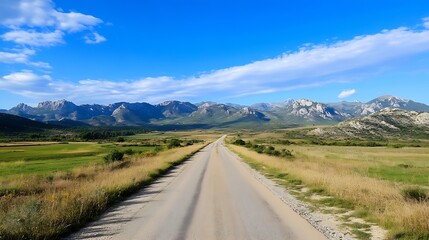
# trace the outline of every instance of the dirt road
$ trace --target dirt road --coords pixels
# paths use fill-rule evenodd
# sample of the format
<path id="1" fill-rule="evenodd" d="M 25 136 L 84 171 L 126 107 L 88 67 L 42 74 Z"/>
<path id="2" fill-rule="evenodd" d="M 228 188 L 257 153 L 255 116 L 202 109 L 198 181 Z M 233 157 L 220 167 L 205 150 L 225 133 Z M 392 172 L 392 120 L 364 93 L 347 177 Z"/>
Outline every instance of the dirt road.
<path id="1" fill-rule="evenodd" d="M 121 204 L 107 213 L 98 220 L 69 238 L 72 239 L 215 239 L 326 239 L 321 233 L 316 230 L 307 222 L 294 212 L 273 193 L 260 183 L 243 164 L 224 146 L 222 137 L 197 154 L 188 162 L 157 182 Z"/>

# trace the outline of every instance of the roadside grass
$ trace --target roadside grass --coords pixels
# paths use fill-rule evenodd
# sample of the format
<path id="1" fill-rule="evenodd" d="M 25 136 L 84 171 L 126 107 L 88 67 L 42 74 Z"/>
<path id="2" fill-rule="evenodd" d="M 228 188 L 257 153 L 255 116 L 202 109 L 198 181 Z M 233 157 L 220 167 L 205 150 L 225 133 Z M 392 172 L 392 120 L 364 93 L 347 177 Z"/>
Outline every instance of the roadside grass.
<path id="1" fill-rule="evenodd" d="M 425 186 L 429 186 L 429 161 L 426 160 L 429 155 L 429 148 L 410 148 L 410 147 L 398 149 L 386 147 L 355 147 L 300 145 L 291 145 L 286 147 L 293 152 L 301 161 L 310 162 L 316 162 L 323 163 L 329 166 L 333 166 L 357 173 L 360 175 L 380 179 L 388 180 L 392 182 L 399 182 L 405 184 L 413 184 Z"/>
<path id="2" fill-rule="evenodd" d="M 371 176 L 368 172 L 370 166 L 381 168 L 386 165 L 396 166 L 400 163 L 408 164 L 421 167 L 423 172 L 429 173 L 424 169 L 427 165 L 427 149 L 399 149 L 391 148 L 381 149 L 354 147 L 315 146 L 288 145 L 287 149 L 292 151 L 294 158 L 288 159 L 260 154 L 246 148 L 234 145 L 227 146 L 240 155 L 250 166 L 272 178 L 282 185 L 289 189 L 301 199 L 313 203 L 316 208 L 323 207 L 337 207 L 348 210 L 353 212 L 344 216 L 345 220 L 355 217 L 360 217 L 370 222 L 376 223 L 388 230 L 388 239 L 429 239 L 429 201 L 420 201 L 404 198 L 403 189 L 410 186 L 416 181 L 404 180 L 399 184 L 394 179 L 384 180 L 382 175 Z M 361 240 L 370 238 L 367 228 L 360 226 L 354 225 L 349 227 L 354 235 Z M 427 191 L 426 179 L 417 181 L 421 184 L 423 191 Z M 324 196 L 319 199 L 311 199 L 314 194 Z M 301 191 L 305 187 L 311 189 L 305 193 Z M 409 159 L 410 155 L 415 157 Z M 394 152 L 400 150 L 403 152 Z"/>
<path id="3" fill-rule="evenodd" d="M 3 181 L 1 186 L 10 190 L 0 195 L 0 239 L 56 239 L 82 226 L 87 222 L 94 219 L 102 213 L 107 207 L 129 195 L 152 181 L 176 165 L 184 161 L 202 148 L 205 144 L 196 144 L 180 148 L 175 148 L 161 152 L 150 154 L 144 154 L 129 156 L 122 162 L 107 164 L 95 164 L 83 167 L 74 168 L 66 172 L 58 172 L 47 176 L 33 175 L 23 176 Z"/>
<path id="4" fill-rule="evenodd" d="M 360 175 L 405 184 L 419 185 L 428 188 L 429 186 L 429 161 L 427 161 L 429 154 L 429 141 L 425 139 L 411 140 L 400 140 L 378 141 L 373 142 L 373 146 L 365 146 L 369 141 L 329 140 L 321 140 L 308 138 L 304 139 L 296 139 L 286 138 L 291 130 L 284 131 L 279 130 L 272 132 L 243 132 L 236 135 L 247 142 L 253 142 L 262 145 L 269 145 L 274 147 L 279 150 L 286 149 L 292 151 L 294 156 L 300 161 L 311 162 L 318 162 L 355 172 Z M 311 143 L 326 142 L 333 145 L 316 145 Z M 350 142 L 358 146 L 348 146 L 343 144 Z"/>

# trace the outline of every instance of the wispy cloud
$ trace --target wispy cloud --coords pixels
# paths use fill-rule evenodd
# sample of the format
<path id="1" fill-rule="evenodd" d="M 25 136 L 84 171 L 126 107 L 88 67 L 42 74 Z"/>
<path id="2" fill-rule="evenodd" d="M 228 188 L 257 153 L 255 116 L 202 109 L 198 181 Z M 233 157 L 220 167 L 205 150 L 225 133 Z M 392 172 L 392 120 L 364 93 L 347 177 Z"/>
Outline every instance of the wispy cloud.
<path id="1" fill-rule="evenodd" d="M 27 63 L 30 56 L 36 53 L 34 52 L 36 51 L 29 49 L 23 49 L 19 50 L 16 50 L 12 52 L 0 52 L 0 62 L 5 63 Z"/>
<path id="2" fill-rule="evenodd" d="M 28 59 L 35 54 L 35 50 L 31 49 L 27 49 L 25 48 L 23 49 L 13 49 L 8 52 L 4 52 L 0 51 L 0 62 L 3 63 L 9 64 L 20 63 L 41 68 L 51 68 L 51 67 L 48 63 L 42 62 L 32 62 Z"/>
<path id="3" fill-rule="evenodd" d="M 63 42 L 63 32 L 58 30 L 51 32 L 39 32 L 32 30 L 14 30 L 6 33 L 1 36 L 2 39 L 6 41 L 10 41 L 18 44 L 32 46 L 51 46 L 56 45 Z"/>
<path id="4" fill-rule="evenodd" d="M 283 54 L 275 58 L 267 59 L 240 66 L 217 70 L 187 78 L 177 79 L 168 76 L 162 77 L 137 79 L 132 81 L 83 80 L 76 83 L 72 82 L 52 81 L 38 82 L 44 85 L 45 93 L 53 97 L 63 97 L 81 102 L 87 101 L 104 103 L 118 100 L 125 101 L 141 101 L 156 102 L 169 99 L 190 100 L 203 96 L 214 95 L 220 98 L 225 98 L 233 96 L 246 96 L 307 87 L 317 86 L 330 83 L 355 80 L 389 64 L 393 60 L 400 59 L 422 53 L 429 52 L 429 29 L 413 29 L 402 27 L 396 29 L 384 30 L 376 34 L 359 36 L 347 41 L 339 41 L 332 44 L 318 45 L 308 45 L 295 52 Z M 25 94 L 31 96 L 31 87 L 13 90 L 19 93 L 25 90 Z M 33 91 L 35 97 L 41 95 L 40 91 Z"/>
<path id="5" fill-rule="evenodd" d="M 106 38 L 102 36 L 96 32 L 94 32 L 89 35 L 85 36 L 85 42 L 88 44 L 96 44 L 106 41 Z"/>
<path id="6" fill-rule="evenodd" d="M 429 28 L 429 17 L 425 17 L 427 18 L 423 18 L 423 25 L 427 28 Z"/>
<path id="7" fill-rule="evenodd" d="M 351 89 L 349 90 L 345 90 L 341 92 L 338 96 L 339 99 L 340 97 L 340 99 L 349 97 L 355 94 L 356 92 L 356 90 L 355 89 Z"/>

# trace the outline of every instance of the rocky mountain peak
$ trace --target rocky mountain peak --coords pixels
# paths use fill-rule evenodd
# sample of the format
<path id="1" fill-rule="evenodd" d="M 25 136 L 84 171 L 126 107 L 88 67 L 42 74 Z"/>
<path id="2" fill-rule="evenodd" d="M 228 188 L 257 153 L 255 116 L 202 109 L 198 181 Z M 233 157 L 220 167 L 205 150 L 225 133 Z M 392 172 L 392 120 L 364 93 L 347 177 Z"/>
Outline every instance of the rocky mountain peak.
<path id="1" fill-rule="evenodd" d="M 23 103 L 19 103 L 15 108 L 14 106 L 14 109 L 25 112 L 33 109 L 32 107 L 28 105 Z"/>
<path id="2" fill-rule="evenodd" d="M 52 110 L 52 111 L 59 110 L 63 108 L 72 108 L 77 106 L 75 104 L 64 99 L 61 100 L 53 101 L 48 101 L 40 102 L 37 106 L 37 108 L 41 109 L 45 109 Z"/>
<path id="3" fill-rule="evenodd" d="M 390 95 L 386 95 L 379 97 L 373 100 L 383 101 L 398 102 L 409 102 L 410 100 L 394 96 Z"/>
<path id="4" fill-rule="evenodd" d="M 300 107 L 309 107 L 316 103 L 310 100 L 304 99 L 300 99 L 292 102 L 292 106 L 295 108 Z"/>
<path id="5" fill-rule="evenodd" d="M 245 115 L 256 115 L 257 111 L 254 110 L 248 107 L 246 107 L 242 108 L 239 112 L 240 114 Z"/>
<path id="6" fill-rule="evenodd" d="M 176 101 L 165 101 L 156 105 L 159 106 L 167 106 L 173 104 L 179 104 L 182 102 Z"/>

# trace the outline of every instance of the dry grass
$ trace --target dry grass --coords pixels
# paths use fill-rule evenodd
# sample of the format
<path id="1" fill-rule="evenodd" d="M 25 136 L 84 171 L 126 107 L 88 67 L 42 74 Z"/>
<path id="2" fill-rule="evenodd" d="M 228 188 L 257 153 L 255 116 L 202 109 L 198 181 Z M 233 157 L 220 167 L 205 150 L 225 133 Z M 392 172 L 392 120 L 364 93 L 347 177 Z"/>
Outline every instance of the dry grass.
<path id="1" fill-rule="evenodd" d="M 187 147 L 174 149 L 159 153 L 155 156 L 143 157 L 135 157 L 124 162 L 111 165 L 93 165 L 88 167 L 76 169 L 68 173 L 59 173 L 50 178 L 34 176 L 23 177 L 19 179 L 2 182 L 3 187 L 10 190 L 0 197 L 0 239 L 37 239 L 56 238 L 77 228 L 97 216 L 110 205 L 135 191 L 154 179 L 171 166 L 182 161 L 188 156 L 201 148 L 202 144 L 197 144 Z"/>
<path id="2" fill-rule="evenodd" d="M 370 219 L 390 230 L 390 235 L 392 238 L 401 237 L 413 239 L 419 237 L 422 239 L 429 237 L 429 201 L 412 201 L 404 199 L 401 193 L 402 186 L 393 182 L 381 180 L 365 176 L 356 172 L 355 168 L 340 161 L 312 161 L 307 158 L 301 160 L 299 156 L 292 161 L 287 161 L 282 158 L 275 157 L 259 154 L 246 148 L 233 145 L 228 145 L 232 150 L 251 161 L 276 169 L 277 172 L 287 173 L 294 178 L 301 180 L 308 186 L 316 188 L 322 188 L 331 195 L 337 198 L 351 202 L 355 207 L 355 211 L 364 211 Z"/>

